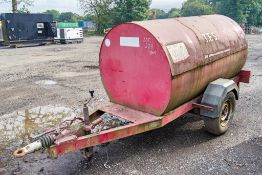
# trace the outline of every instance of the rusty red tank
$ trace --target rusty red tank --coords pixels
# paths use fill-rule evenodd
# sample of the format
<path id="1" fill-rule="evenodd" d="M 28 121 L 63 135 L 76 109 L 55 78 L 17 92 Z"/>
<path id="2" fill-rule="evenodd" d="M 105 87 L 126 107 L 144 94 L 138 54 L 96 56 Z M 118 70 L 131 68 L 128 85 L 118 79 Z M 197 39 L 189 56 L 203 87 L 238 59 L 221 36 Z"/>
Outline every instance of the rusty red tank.
<path id="1" fill-rule="evenodd" d="M 210 15 L 206 16 L 187 17 L 172 19 L 156 20 L 126 23 L 116 26 L 106 35 L 101 47 L 100 54 L 100 70 L 103 84 L 108 95 L 111 101 L 137 110 L 160 116 L 172 110 L 197 96 L 203 92 L 209 83 L 219 78 L 231 78 L 238 74 L 244 65 L 247 59 L 248 47 L 244 33 L 241 28 L 236 22 L 229 18 L 221 15 Z"/>

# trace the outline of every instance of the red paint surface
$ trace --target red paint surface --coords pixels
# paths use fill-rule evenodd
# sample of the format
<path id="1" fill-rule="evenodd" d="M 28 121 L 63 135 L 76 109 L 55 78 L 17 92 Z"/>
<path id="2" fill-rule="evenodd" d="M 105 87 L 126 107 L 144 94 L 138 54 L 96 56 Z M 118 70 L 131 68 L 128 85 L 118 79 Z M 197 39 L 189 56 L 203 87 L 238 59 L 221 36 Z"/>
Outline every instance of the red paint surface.
<path id="1" fill-rule="evenodd" d="M 206 16 L 201 16 L 159 20 L 142 21 L 122 24 L 114 28 L 109 32 L 101 46 L 100 57 L 100 70 L 103 84 L 111 101 L 124 106 L 158 116 L 161 116 L 169 112 L 200 95 L 205 89 L 209 83 L 219 78 L 225 78 L 230 79 L 237 75 L 243 67 L 247 58 L 247 44 L 244 33 L 239 25 L 229 18 L 221 15 L 210 15 Z M 166 46 L 182 42 L 184 43 L 188 51 L 189 56 L 181 60 L 171 58 Z M 126 47 L 120 46 L 120 37 L 137 37 L 140 41 L 140 47 Z M 108 48 L 105 43 L 106 40 L 110 40 L 110 45 Z"/>
<path id="2" fill-rule="evenodd" d="M 143 28 L 131 23 L 117 26 L 104 38 L 110 40 L 111 44 L 108 48 L 103 41 L 100 54 L 100 68 L 102 80 L 105 88 L 112 102 L 124 105 L 136 109 L 158 115 L 161 115 L 166 108 L 170 100 L 171 90 L 171 76 L 169 63 L 165 53 L 162 47 L 152 34 Z M 139 37 L 140 47 L 132 47 L 120 46 L 120 37 Z"/>
<path id="3" fill-rule="evenodd" d="M 59 156 L 65 153 L 71 152 L 98 145 L 104 143 L 123 138 L 131 136 L 137 134 L 156 129 L 162 127 L 180 117 L 188 112 L 194 108 L 194 103 L 198 103 L 201 101 L 202 95 L 180 106 L 174 110 L 167 114 L 162 117 L 159 117 L 128 108 L 124 106 L 113 104 L 104 108 L 105 110 L 101 109 L 98 111 L 110 112 L 107 110 L 111 110 L 112 114 L 130 121 L 135 121 L 127 125 L 114 128 L 102 131 L 100 133 L 78 137 L 77 139 L 73 139 L 65 142 L 61 142 L 60 144 L 54 145 L 50 148 L 51 157 Z M 238 85 L 241 82 L 246 83 L 250 81 L 250 77 L 251 73 L 250 71 L 241 71 L 238 76 L 237 75 L 234 79 Z M 147 125 L 154 122 L 159 122 L 161 125 L 151 128 Z M 144 115 L 147 117 L 140 117 Z"/>

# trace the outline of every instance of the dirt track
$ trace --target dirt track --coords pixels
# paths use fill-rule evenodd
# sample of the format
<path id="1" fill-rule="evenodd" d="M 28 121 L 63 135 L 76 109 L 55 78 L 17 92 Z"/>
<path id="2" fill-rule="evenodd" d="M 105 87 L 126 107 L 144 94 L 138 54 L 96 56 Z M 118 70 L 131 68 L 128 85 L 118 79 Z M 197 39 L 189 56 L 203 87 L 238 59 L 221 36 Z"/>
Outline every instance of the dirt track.
<path id="1" fill-rule="evenodd" d="M 235 117 L 229 131 L 221 137 L 215 137 L 202 130 L 203 123 L 200 117 L 188 115 L 176 121 L 161 129 L 114 142 L 108 145 L 97 147 L 94 159 L 90 162 L 84 161 L 79 152 L 66 155 L 55 160 L 49 159 L 46 154 L 37 153 L 16 161 L 11 157 L 14 149 L 28 141 L 28 130 L 33 131 L 38 129 L 30 126 L 48 127 L 44 120 L 32 125 L 32 119 L 23 119 L 14 125 L 18 118 L 15 111 L 22 111 L 41 106 L 42 109 L 54 111 L 60 107 L 74 113 L 80 106 L 82 101 L 89 97 L 88 90 L 94 89 L 96 97 L 90 106 L 94 108 L 108 100 L 101 82 L 98 67 L 98 57 L 99 49 L 102 38 L 98 37 L 87 38 L 84 43 L 72 45 L 55 45 L 14 49 L 0 49 L 0 56 L 0 171 L 6 171 L 11 174 L 16 173 L 28 175 L 33 174 L 148 174 L 262 174 L 262 121 L 261 116 L 262 108 L 262 35 L 247 36 L 249 43 L 249 57 L 245 68 L 253 71 L 252 83 L 247 85 L 243 84 L 241 88 L 240 98 L 238 102 Z M 44 85 L 45 80 L 52 80 L 57 84 L 51 85 Z M 12 130 L 21 134 L 11 138 Z M 49 121 L 48 125 L 53 124 Z"/>

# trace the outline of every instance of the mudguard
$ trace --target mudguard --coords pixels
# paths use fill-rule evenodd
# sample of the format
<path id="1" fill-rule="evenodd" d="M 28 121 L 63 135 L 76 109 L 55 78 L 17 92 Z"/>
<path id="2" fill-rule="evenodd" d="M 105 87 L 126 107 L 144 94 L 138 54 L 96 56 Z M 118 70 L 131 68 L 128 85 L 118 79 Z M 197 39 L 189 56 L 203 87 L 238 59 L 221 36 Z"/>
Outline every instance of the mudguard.
<path id="1" fill-rule="evenodd" d="M 232 80 L 228 79 L 224 79 L 220 78 L 210 83 L 204 93 L 202 99 L 201 104 L 213 107 L 213 111 L 209 111 L 204 109 L 200 109 L 200 115 L 206 117 L 212 118 L 216 118 L 219 117 L 219 112 L 223 101 L 229 92 L 234 92 L 236 99 L 237 100 L 238 100 L 239 94 L 239 89 L 235 82 Z"/>

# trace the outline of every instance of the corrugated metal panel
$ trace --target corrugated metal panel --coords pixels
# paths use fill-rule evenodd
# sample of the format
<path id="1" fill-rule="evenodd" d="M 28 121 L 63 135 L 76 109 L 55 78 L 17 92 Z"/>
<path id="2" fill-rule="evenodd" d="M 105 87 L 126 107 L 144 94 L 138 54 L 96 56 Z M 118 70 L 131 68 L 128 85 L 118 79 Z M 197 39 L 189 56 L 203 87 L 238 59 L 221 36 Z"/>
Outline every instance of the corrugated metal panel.
<path id="1" fill-rule="evenodd" d="M 94 27 L 97 25 L 93 22 L 89 21 L 80 21 L 79 23 L 79 27 L 87 28 L 90 27 Z"/>

